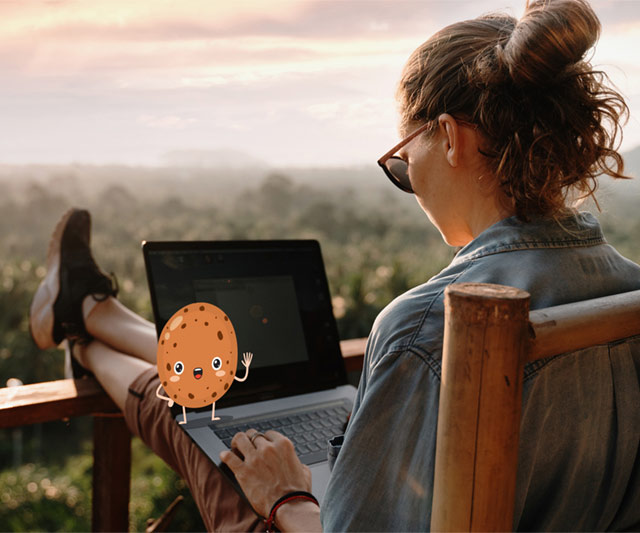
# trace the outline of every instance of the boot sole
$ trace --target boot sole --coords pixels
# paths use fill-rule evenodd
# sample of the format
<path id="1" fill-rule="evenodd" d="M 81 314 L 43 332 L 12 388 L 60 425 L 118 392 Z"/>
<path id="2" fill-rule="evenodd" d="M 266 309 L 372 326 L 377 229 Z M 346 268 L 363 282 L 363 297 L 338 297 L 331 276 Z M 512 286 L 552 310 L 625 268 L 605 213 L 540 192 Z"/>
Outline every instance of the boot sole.
<path id="1" fill-rule="evenodd" d="M 61 217 L 52 234 L 49 244 L 46 263 L 47 273 L 35 293 L 31 305 L 29 315 L 29 323 L 31 335 L 37 346 L 41 349 L 53 348 L 58 345 L 54 339 L 54 324 L 55 318 L 53 307 L 59 293 L 59 279 L 62 237 L 67 223 L 72 215 L 77 209 L 71 208 Z"/>

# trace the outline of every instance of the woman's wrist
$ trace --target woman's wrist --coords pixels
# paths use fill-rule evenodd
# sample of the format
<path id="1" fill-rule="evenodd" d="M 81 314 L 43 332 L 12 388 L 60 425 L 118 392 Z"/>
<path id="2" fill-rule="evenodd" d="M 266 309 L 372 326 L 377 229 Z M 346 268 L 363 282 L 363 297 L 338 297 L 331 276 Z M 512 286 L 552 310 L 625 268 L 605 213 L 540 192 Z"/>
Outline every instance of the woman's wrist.
<path id="1" fill-rule="evenodd" d="M 294 499 L 282 504 L 277 510 L 275 514 L 274 521 L 279 530 L 283 532 L 290 531 L 321 531 L 320 512 L 319 506 L 313 501 L 301 499 Z"/>

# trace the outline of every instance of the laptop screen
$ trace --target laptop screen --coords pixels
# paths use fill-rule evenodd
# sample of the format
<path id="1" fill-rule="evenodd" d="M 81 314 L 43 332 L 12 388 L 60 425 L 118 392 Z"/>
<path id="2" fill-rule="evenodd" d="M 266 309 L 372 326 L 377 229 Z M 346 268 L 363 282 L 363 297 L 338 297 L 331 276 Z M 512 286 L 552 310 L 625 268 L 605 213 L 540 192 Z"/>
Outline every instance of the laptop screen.
<path id="1" fill-rule="evenodd" d="M 238 338 L 240 353 L 247 351 L 254 351 L 259 348 L 260 356 L 256 358 L 252 368 L 256 368 L 307 361 L 309 356 L 306 348 L 303 327 L 297 301 L 293 276 L 282 275 L 251 278 L 229 278 L 225 279 L 207 278 L 194 281 L 195 301 L 209 302 L 221 308 L 230 316 Z"/>
<path id="2" fill-rule="evenodd" d="M 172 315 L 183 306 L 196 302 L 208 302 L 222 309 L 229 317 L 235 329 L 239 352 L 237 375 L 244 376 L 245 370 L 241 363 L 243 352 L 252 352 L 254 356 L 248 381 L 234 383 L 217 405 L 226 406 L 324 389 L 346 383 L 346 376 L 339 346 L 339 341 L 319 245 L 316 241 L 230 241 L 196 242 L 144 242 L 143 248 L 154 316 L 158 334 Z"/>

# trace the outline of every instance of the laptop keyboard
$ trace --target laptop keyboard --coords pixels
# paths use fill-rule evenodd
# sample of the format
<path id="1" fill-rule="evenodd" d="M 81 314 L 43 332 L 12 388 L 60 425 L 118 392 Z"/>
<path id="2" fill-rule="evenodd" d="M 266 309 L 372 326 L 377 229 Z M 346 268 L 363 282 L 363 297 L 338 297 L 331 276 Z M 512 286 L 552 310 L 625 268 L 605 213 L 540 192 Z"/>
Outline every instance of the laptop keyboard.
<path id="1" fill-rule="evenodd" d="M 332 403 L 308 408 L 270 414 L 268 418 L 254 417 L 243 419 L 237 419 L 222 425 L 210 426 L 216 435 L 230 448 L 233 436 L 238 432 L 253 428 L 263 432 L 270 430 L 278 431 L 290 439 L 294 445 L 298 456 L 303 464 L 310 465 L 327 459 L 327 441 L 334 436 L 343 434 L 347 422 L 349 411 L 343 403 Z"/>

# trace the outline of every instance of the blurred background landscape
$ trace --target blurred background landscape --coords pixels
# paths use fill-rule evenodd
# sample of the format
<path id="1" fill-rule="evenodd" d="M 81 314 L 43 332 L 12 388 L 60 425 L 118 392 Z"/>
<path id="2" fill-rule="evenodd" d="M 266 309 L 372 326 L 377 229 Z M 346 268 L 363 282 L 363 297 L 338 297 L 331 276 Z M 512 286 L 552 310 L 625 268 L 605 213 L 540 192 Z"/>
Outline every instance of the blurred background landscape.
<path id="1" fill-rule="evenodd" d="M 277 170 L 253 166 L 226 168 L 205 165 L 156 168 L 113 166 L 0 166 L 0 213 L 0 376 L 4 386 L 8 378 L 19 378 L 24 384 L 63 378 L 64 353 L 59 349 L 39 351 L 31 341 L 28 329 L 28 310 L 31 297 L 43 275 L 48 238 L 58 218 L 71 206 L 87 207 L 93 215 L 92 243 L 97 260 L 106 271 L 116 272 L 120 285 L 120 298 L 127 306 L 151 320 L 151 310 L 140 245 L 143 240 L 308 238 L 317 239 L 322 247 L 341 339 L 367 336 L 376 314 L 394 297 L 434 275 L 450 261 L 456 251 L 444 244 L 412 197 L 395 189 L 377 167 L 283 169 Z M 39 530 L 82 531 L 90 529 L 92 448 L 90 419 L 81 418 L 0 431 L 0 529 L 10 531 Z M 159 516 L 178 493 L 187 498 L 171 527 L 182 530 L 201 530 L 203 524 L 183 482 L 138 440 L 134 438 L 131 502 L 131 530 L 143 530 L 146 518 Z M 640 181 L 604 180 L 599 197 L 602 210 L 598 215 L 609 241 L 628 257 L 640 262 Z M 627 171 L 640 177 L 640 148 L 626 154 Z"/>
<path id="2" fill-rule="evenodd" d="M 308 238 L 320 240 L 341 339 L 367 336 L 375 316 L 392 298 L 433 276 L 454 257 L 411 196 L 396 190 L 372 162 L 397 142 L 394 90 L 403 65 L 413 49 L 446 24 L 497 10 L 521 17 L 525 0 L 235 0 L 231 2 L 216 0 L 24 0 L 0 2 L 0 367 L 0 387 L 13 377 L 26 384 L 63 378 L 63 351 L 39 351 L 30 339 L 27 316 L 31 297 L 43 276 L 48 239 L 57 220 L 71 206 L 88 208 L 93 216 L 93 245 L 98 263 L 118 276 L 121 301 L 150 320 L 151 311 L 140 245 L 142 240 Z M 89 531 L 91 524 L 91 419 L 75 419 L 0 431 L 0 531 Z M 640 45 L 640 12 L 634 0 L 592 0 L 604 27 L 593 59 L 625 96 L 631 112 L 621 144 L 629 174 L 640 177 L 640 68 L 636 51 Z M 203 530 L 202 522 L 183 482 L 134 438 L 130 513 L 132 530 L 144 530 L 146 518 L 159 516 L 179 493 L 187 499 L 171 525 L 175 530 Z M 640 181 L 603 180 L 598 198 L 602 211 L 598 214 L 609 241 L 630 259 L 640 262 Z"/>

